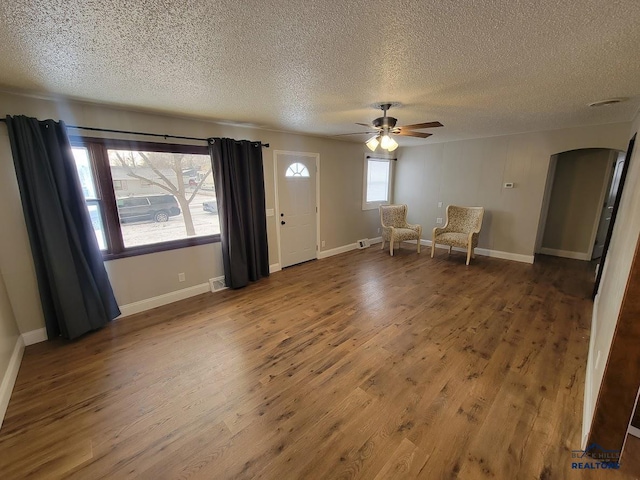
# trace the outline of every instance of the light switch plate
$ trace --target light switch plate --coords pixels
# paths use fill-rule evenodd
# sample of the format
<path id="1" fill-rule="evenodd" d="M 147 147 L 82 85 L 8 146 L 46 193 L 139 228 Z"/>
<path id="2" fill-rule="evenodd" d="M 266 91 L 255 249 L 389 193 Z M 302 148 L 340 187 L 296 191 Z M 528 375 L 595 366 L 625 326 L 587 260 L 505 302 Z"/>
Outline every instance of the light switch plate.
<path id="1" fill-rule="evenodd" d="M 270 208 L 272 209 L 266 209 L 266 216 L 269 217 L 274 216 L 275 212 L 274 214 L 274 209 Z"/>

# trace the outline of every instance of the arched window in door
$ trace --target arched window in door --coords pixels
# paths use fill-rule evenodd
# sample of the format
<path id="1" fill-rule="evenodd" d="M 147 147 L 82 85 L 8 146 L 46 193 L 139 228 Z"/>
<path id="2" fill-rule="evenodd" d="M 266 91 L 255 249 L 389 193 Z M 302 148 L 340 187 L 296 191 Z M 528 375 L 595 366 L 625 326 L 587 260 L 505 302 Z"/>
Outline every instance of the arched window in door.
<path id="1" fill-rule="evenodd" d="M 301 163 L 295 162 L 290 165 L 287 169 L 285 173 L 285 177 L 309 177 L 310 175 L 308 170 L 306 166 Z"/>

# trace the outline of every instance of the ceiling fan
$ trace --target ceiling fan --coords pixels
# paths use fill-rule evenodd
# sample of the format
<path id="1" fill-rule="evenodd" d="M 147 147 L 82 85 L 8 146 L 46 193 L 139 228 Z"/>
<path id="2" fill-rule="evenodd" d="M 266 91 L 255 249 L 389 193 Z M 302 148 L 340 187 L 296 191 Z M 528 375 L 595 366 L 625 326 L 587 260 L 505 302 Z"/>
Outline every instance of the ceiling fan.
<path id="1" fill-rule="evenodd" d="M 374 106 L 383 111 L 383 116 L 375 119 L 371 124 L 357 123 L 356 124 L 374 129 L 373 131 L 343 134 L 340 135 L 376 134 L 366 142 L 367 147 L 374 152 L 378 145 L 383 149 L 389 151 L 395 150 L 398 146 L 397 142 L 391 137 L 394 135 L 427 138 L 433 134 L 429 133 L 414 131 L 417 130 L 444 126 L 438 121 L 399 126 L 396 126 L 398 120 L 393 117 L 387 116 L 387 112 L 391 107 L 400 105 L 396 103 L 381 103 Z"/>

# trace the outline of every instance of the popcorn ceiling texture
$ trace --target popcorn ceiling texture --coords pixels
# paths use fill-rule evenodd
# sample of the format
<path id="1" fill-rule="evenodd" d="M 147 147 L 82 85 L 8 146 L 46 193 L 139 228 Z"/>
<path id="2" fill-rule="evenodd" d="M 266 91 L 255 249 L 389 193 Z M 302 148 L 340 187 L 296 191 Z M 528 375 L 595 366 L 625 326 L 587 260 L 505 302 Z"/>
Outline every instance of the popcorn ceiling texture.
<path id="1" fill-rule="evenodd" d="M 640 105 L 640 0 L 547 0 L 531 1 L 497 0 L 380 1 L 351 0 L 340 2 L 269 0 L 247 1 L 96 0 L 44 1 L 13 0 L 0 2 L 0 88 L 54 94 L 94 101 L 227 121 L 248 122 L 269 128 L 325 135 L 360 131 L 354 122 L 368 122 L 380 115 L 369 105 L 379 101 L 399 101 L 404 105 L 390 112 L 402 124 L 439 120 L 446 125 L 428 140 L 401 139 L 404 145 L 593 124 L 630 121 Z M 632 97 L 628 103 L 593 109 L 587 103 L 609 97 Z"/>

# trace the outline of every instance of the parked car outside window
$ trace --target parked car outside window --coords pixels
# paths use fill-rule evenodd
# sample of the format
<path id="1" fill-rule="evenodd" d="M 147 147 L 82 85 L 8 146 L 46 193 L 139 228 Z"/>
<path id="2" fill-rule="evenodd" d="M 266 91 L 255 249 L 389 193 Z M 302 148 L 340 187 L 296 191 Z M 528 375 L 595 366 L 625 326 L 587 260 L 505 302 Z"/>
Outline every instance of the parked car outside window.
<path id="1" fill-rule="evenodd" d="M 167 222 L 171 216 L 175 216 L 180 215 L 181 211 L 175 196 L 168 194 L 162 194 L 158 195 L 153 195 L 129 197 L 125 197 L 117 199 L 118 214 L 121 222 L 152 220 L 156 222 Z"/>

